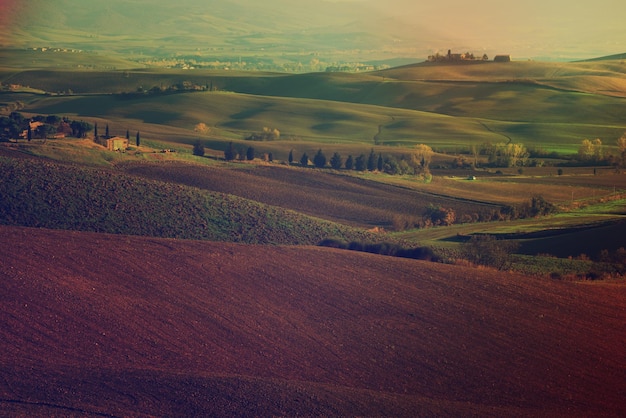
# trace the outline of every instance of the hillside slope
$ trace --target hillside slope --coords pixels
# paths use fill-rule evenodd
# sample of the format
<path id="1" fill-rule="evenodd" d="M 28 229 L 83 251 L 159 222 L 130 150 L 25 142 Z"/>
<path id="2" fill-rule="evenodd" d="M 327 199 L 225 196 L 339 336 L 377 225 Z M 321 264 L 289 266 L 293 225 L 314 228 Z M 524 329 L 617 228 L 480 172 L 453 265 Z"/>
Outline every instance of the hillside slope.
<path id="1" fill-rule="evenodd" d="M 620 416 L 626 408 L 626 330 L 626 287 L 608 284 L 590 285 L 540 280 L 487 271 L 320 248 L 250 246 L 8 227 L 0 227 L 0 374 L 0 409 L 11 415 L 116 416 L 249 416 L 294 415 L 353 416 Z"/>

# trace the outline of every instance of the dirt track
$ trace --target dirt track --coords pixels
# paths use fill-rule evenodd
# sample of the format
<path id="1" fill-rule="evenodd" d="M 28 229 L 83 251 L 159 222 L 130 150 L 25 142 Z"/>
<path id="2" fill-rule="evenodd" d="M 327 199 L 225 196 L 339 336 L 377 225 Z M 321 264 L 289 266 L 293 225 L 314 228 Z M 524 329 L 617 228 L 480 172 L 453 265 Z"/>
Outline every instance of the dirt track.
<path id="1" fill-rule="evenodd" d="M 564 283 L 459 267 L 322 248 L 250 246 L 5 227 L 0 227 L 0 411 L 0 415 L 81 416 L 268 416 L 272 415 L 379 416 L 620 416 L 626 411 L 626 287 L 622 285 Z"/>

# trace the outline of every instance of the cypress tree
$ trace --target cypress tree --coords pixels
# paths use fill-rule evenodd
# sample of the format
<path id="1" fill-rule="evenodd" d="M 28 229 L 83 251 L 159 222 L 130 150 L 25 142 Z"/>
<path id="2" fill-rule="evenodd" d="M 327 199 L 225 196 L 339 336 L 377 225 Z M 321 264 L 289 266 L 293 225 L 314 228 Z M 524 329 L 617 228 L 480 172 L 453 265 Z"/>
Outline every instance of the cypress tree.
<path id="1" fill-rule="evenodd" d="M 367 170 L 370 171 L 374 171 L 376 168 L 377 163 L 376 158 L 374 152 L 374 150 L 372 149 L 368 158 L 367 163 Z"/>
<path id="2" fill-rule="evenodd" d="M 333 155 L 333 156 L 330 161 L 330 164 L 332 168 L 337 170 L 340 169 L 343 163 L 343 161 L 339 153 L 337 152 L 336 151 Z"/>
<path id="3" fill-rule="evenodd" d="M 346 158 L 345 167 L 348 170 L 352 170 L 354 167 L 354 160 L 352 156 L 353 155 L 349 155 L 347 159 Z"/>
<path id="4" fill-rule="evenodd" d="M 306 152 L 304 152 L 300 160 L 300 164 L 305 167 L 309 166 L 308 165 L 309 158 Z"/>
<path id="5" fill-rule="evenodd" d="M 138 131 L 136 135 L 136 146 L 140 146 L 140 132 Z"/>
<path id="6" fill-rule="evenodd" d="M 255 151 L 254 148 L 250 146 L 247 150 L 246 153 L 246 158 L 249 162 L 250 161 L 254 160 L 255 155 Z"/>
<path id="7" fill-rule="evenodd" d="M 324 168 L 326 164 L 326 157 L 323 153 L 321 149 L 320 148 L 315 156 L 314 155 L 313 162 L 315 167 L 318 168 Z"/>
<path id="8" fill-rule="evenodd" d="M 231 142 L 230 142 L 227 148 L 224 152 L 224 157 L 226 161 L 230 161 L 234 160 L 236 156 L 236 152 L 235 152 L 233 143 Z"/>

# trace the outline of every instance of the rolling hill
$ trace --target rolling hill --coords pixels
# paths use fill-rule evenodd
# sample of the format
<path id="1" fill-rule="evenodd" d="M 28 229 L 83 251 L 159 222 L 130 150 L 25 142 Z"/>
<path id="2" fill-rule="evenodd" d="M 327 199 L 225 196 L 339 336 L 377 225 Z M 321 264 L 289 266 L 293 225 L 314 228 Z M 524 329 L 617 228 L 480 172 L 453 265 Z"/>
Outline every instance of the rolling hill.
<path id="1" fill-rule="evenodd" d="M 1 226 L 0 231 L 0 301 L 0 351 L 0 408 L 8 415 L 119 416 L 267 416 L 271 415 L 344 416 L 620 416 L 625 410 L 626 357 L 625 352 L 626 287 L 608 283 L 590 285 L 529 278 L 511 274 L 311 247 L 268 247 L 45 230 Z"/>
<path id="2" fill-rule="evenodd" d="M 278 128 L 287 137 L 321 143 L 350 141 L 369 145 L 408 146 L 422 142 L 439 149 L 450 150 L 486 143 L 514 142 L 561 153 L 575 153 L 583 138 L 600 138 L 610 146 L 624 132 L 626 84 L 622 64 L 616 60 L 589 63 L 545 63 L 525 62 L 446 65 L 423 64 L 364 74 L 317 73 L 296 75 L 202 71 L 183 72 L 179 70 L 101 71 L 34 70 L 6 72 L 1 81 L 51 92 L 73 92 L 70 96 L 46 97 L 35 95 L 19 97 L 26 111 L 37 113 L 77 114 L 83 117 L 101 117 L 123 122 L 124 119 L 173 126 L 191 131 L 200 121 L 214 128 L 211 135 L 224 141 L 243 137 L 266 126 Z M 115 93 L 168 88 L 185 82 L 221 90 L 189 93 L 114 96 Z M 11 94 L 4 94 L 4 101 L 11 102 Z"/>

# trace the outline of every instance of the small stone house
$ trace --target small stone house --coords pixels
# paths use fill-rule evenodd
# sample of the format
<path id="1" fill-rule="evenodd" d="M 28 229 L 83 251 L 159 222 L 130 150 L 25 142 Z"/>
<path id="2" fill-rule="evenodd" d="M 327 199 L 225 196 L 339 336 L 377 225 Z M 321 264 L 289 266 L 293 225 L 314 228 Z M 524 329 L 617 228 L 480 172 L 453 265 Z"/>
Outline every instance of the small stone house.
<path id="1" fill-rule="evenodd" d="M 124 151 L 128 148 L 129 144 L 129 140 L 125 138 L 121 137 L 114 137 L 106 139 L 106 146 L 109 151 Z"/>

